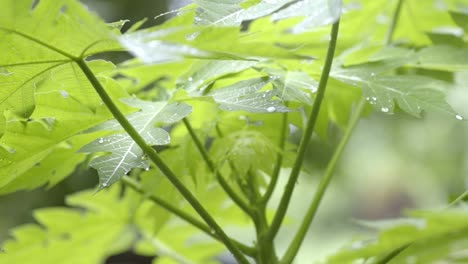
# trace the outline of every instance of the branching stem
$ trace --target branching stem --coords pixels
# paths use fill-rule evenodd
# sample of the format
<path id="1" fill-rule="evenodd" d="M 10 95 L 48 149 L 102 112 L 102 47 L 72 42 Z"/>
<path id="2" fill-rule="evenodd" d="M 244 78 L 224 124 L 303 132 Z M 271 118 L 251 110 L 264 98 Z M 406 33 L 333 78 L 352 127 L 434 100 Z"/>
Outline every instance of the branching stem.
<path id="1" fill-rule="evenodd" d="M 125 116 L 118 108 L 112 99 L 83 59 L 76 59 L 75 61 L 81 69 L 96 91 L 103 101 L 106 106 L 115 118 L 134 141 L 160 170 L 201 217 L 211 229 L 211 230 L 220 239 L 239 262 L 243 264 L 248 264 L 248 261 L 236 245 L 231 240 L 203 206 L 184 184 L 179 179 L 159 156 L 153 148 L 149 145 L 146 142 L 128 120 Z"/>

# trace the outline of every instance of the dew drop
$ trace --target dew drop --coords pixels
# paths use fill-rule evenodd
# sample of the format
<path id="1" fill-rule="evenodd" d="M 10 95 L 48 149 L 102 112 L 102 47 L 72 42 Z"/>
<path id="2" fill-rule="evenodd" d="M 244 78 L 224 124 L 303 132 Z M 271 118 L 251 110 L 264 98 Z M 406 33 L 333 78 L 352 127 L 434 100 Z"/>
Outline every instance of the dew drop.
<path id="1" fill-rule="evenodd" d="M 389 108 L 385 107 L 383 107 L 382 106 L 381 111 L 385 113 L 389 112 Z"/>
<path id="2" fill-rule="evenodd" d="M 456 119 L 459 120 L 464 120 L 464 118 L 460 115 L 456 114 L 458 115 L 455 115 Z"/>
<path id="3" fill-rule="evenodd" d="M 107 187 L 108 185 L 108 184 L 104 182 L 104 183 L 101 184 L 102 187 Z"/>
<path id="4" fill-rule="evenodd" d="M 188 79 L 189 82 L 192 82 L 193 80 L 192 76 L 191 78 L 190 76 Z"/>
<path id="5" fill-rule="evenodd" d="M 100 143 L 104 143 L 104 139 L 102 138 L 100 138 L 98 142 Z"/>
<path id="6" fill-rule="evenodd" d="M 276 111 L 276 108 L 272 106 L 267 108 L 267 112 L 271 113 Z"/>
<path id="7" fill-rule="evenodd" d="M 145 170 L 145 171 L 149 171 L 150 169 L 150 167 L 146 167 Z"/>
<path id="8" fill-rule="evenodd" d="M 8 151 L 12 154 L 16 153 L 16 149 L 14 148 L 10 148 Z"/>

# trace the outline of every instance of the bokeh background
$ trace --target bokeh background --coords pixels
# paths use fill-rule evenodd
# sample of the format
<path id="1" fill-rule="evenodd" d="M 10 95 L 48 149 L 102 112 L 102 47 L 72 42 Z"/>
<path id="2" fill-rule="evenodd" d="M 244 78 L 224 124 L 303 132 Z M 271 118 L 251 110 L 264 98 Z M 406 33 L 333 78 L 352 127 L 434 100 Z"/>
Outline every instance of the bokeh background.
<path id="1" fill-rule="evenodd" d="M 334 181 L 319 211 L 318 219 L 313 225 L 309 237 L 298 259 L 303 260 L 320 259 L 341 245 L 349 242 L 353 237 L 366 231 L 359 225 L 357 220 L 373 220 L 400 217 L 405 210 L 414 209 L 435 209 L 442 208 L 459 195 L 465 191 L 468 172 L 468 122 L 428 113 L 421 120 L 398 113 L 391 115 L 380 113 L 374 113 L 362 119 L 352 138 L 341 161 Z M 72 176 L 49 190 L 43 189 L 17 193 L 0 197 L 0 244 L 8 235 L 8 229 L 23 223 L 33 221 L 31 212 L 34 208 L 63 205 L 64 197 L 69 193 L 96 186 L 98 177 L 95 172 L 83 165 L 78 167 Z M 159 14 L 182 7 L 191 1 L 163 0 L 81 0 L 108 22 L 124 19 L 130 20 L 126 27 L 145 17 L 149 18 L 147 26 L 163 22 L 168 16 L 152 19 Z M 326 164 L 337 142 L 325 142 L 318 140 L 314 140 L 307 153 L 306 167 L 310 173 L 301 178 L 298 190 L 294 195 L 291 213 L 290 225 L 282 230 L 277 241 L 280 247 L 285 246 L 293 232 L 295 217 L 300 218 L 311 199 L 311 195 Z M 459 83 L 466 84 L 465 88 L 451 91 L 448 99 L 459 113 L 468 117 L 468 73 L 461 73 L 457 77 Z"/>

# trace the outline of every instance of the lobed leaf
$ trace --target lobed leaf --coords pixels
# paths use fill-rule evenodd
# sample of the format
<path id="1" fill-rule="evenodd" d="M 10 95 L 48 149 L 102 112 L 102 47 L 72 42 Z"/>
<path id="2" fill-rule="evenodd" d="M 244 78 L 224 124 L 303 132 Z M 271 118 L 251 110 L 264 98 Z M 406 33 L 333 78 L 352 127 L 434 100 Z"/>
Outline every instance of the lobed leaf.
<path id="1" fill-rule="evenodd" d="M 110 152 L 111 154 L 95 158 L 89 165 L 98 170 L 100 180 L 99 189 L 105 188 L 116 182 L 133 168 L 141 168 L 145 169 L 149 168 L 149 162 L 145 157 L 141 149 L 128 134 L 119 133 L 100 138 L 81 148 L 80 152 Z M 164 145 L 170 142 L 169 134 L 163 129 L 155 126 L 156 123 L 163 124 L 170 124 L 178 121 L 191 113 L 191 107 L 185 104 L 169 104 L 165 102 L 158 102 L 154 103 L 140 100 L 136 98 L 122 100 L 132 106 L 140 109 L 140 111 L 129 115 L 128 119 L 138 132 L 145 140 L 149 145 Z M 116 130 L 121 132 L 123 129 L 116 120 L 112 120 L 95 127 L 94 130 Z"/>
<path id="2" fill-rule="evenodd" d="M 367 100 L 373 107 L 382 112 L 391 114 L 394 110 L 394 102 L 396 102 L 401 109 L 414 116 L 420 116 L 422 111 L 439 112 L 450 115 L 458 119 L 462 119 L 445 100 L 446 94 L 451 85 L 442 81 L 428 77 L 415 75 L 385 76 L 380 73 L 388 67 L 372 67 L 378 66 L 378 62 L 373 65 L 371 64 L 337 69 L 332 72 L 332 77 L 351 85 L 361 87 Z"/>
<path id="3" fill-rule="evenodd" d="M 365 263 L 380 263 L 379 261 L 384 259 L 392 254 L 396 253 L 389 263 L 444 263 L 459 263 L 463 262 L 464 258 L 463 252 L 468 244 L 466 237 L 468 232 L 466 207 L 461 207 L 456 209 L 444 211 L 417 211 L 410 213 L 411 218 L 406 221 L 397 220 L 395 221 L 386 221 L 377 238 L 363 241 L 355 241 L 328 259 L 327 263 L 354 263 L 361 260 L 369 260 Z"/>
<path id="4" fill-rule="evenodd" d="M 286 112 L 291 111 L 278 100 L 273 100 L 274 92 L 271 90 L 259 92 L 262 88 L 270 82 L 269 78 L 254 78 L 256 79 L 245 80 L 223 88 L 214 91 L 208 94 L 219 104 L 221 109 L 231 111 L 245 111 L 257 113 L 263 113 Z"/>

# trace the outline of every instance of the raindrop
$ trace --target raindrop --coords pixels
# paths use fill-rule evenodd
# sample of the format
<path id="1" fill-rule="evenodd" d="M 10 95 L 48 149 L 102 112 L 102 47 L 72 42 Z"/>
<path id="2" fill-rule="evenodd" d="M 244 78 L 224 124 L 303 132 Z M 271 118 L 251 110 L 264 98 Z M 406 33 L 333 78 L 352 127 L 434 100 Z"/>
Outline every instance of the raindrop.
<path id="1" fill-rule="evenodd" d="M 370 97 L 368 97 L 364 98 L 368 101 L 370 101 Z"/>
<path id="2" fill-rule="evenodd" d="M 276 108 L 272 106 L 270 107 L 268 107 L 267 110 L 269 113 L 275 112 L 276 110 Z"/>
<path id="3" fill-rule="evenodd" d="M 375 97 L 370 98 L 374 101 L 377 101 L 377 98 Z"/>
<path id="4" fill-rule="evenodd" d="M 16 149 L 14 148 L 10 148 L 8 151 L 12 154 L 16 153 Z"/>
<path id="5" fill-rule="evenodd" d="M 150 167 L 146 167 L 145 170 L 145 171 L 149 171 L 150 169 Z"/>
<path id="6" fill-rule="evenodd" d="M 104 143 L 104 139 L 102 138 L 100 138 L 98 142 L 100 143 Z"/>
<path id="7" fill-rule="evenodd" d="M 385 113 L 389 112 L 389 108 L 385 107 L 383 107 L 382 106 L 381 111 Z"/>
<path id="8" fill-rule="evenodd" d="M 102 187 L 107 187 L 108 185 L 108 184 L 104 182 L 104 183 L 101 184 Z"/>
<path id="9" fill-rule="evenodd" d="M 376 74 L 373 72 L 371 72 L 370 76 L 371 75 L 373 78 Z"/>
<path id="10" fill-rule="evenodd" d="M 63 90 L 61 91 L 60 92 L 63 98 L 68 98 L 69 97 L 69 93 Z"/>
<path id="11" fill-rule="evenodd" d="M 455 116 L 457 120 L 464 120 L 464 118 L 460 115 L 456 114 L 458 115 Z"/>
<path id="12" fill-rule="evenodd" d="M 191 78 L 190 76 L 188 79 L 189 82 L 192 82 L 193 80 L 192 76 Z"/>

